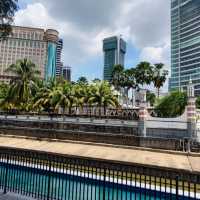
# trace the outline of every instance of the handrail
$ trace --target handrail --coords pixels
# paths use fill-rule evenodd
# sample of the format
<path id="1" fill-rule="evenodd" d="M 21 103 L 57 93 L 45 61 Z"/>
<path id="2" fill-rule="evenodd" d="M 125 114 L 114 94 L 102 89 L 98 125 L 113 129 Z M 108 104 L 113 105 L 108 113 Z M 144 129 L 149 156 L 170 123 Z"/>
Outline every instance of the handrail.
<path id="1" fill-rule="evenodd" d="M 53 199 L 57 200 L 62 199 L 67 200 L 69 199 L 80 200 L 102 200 L 109 196 L 113 199 L 120 195 L 121 200 L 133 199 L 135 195 L 136 197 L 142 196 L 148 199 L 150 198 L 171 199 L 200 199 L 200 175 L 182 171 L 175 171 L 151 168 L 140 165 L 130 165 L 118 164 L 111 161 L 90 160 L 85 158 L 78 158 L 70 156 L 59 155 L 41 152 L 21 150 L 17 149 L 9 149 L 0 147 L 0 188 L 4 190 L 5 193 L 12 192 L 41 199 Z"/>

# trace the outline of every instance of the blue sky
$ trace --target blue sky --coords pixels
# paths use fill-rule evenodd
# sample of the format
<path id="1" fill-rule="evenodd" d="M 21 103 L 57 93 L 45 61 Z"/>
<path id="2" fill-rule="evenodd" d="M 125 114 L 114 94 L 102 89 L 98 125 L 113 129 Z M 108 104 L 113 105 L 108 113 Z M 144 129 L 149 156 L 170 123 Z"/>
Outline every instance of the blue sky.
<path id="1" fill-rule="evenodd" d="M 103 70 L 103 63 L 102 40 L 106 37 L 122 34 L 127 43 L 127 51 L 125 65 L 128 68 L 137 65 L 138 62 L 145 60 L 153 63 L 160 62 L 164 62 L 168 70 L 170 67 L 170 52 L 170 0 L 102 0 L 100 1 L 94 0 L 24 0 L 19 0 L 20 9 L 16 14 L 15 21 L 15 25 L 34 26 L 44 28 L 53 28 L 58 30 L 64 41 L 63 58 L 64 64 L 72 67 L 72 77 L 74 81 L 81 76 L 85 76 L 90 80 L 97 78 L 102 78 Z"/>
<path id="2" fill-rule="evenodd" d="M 27 4 L 31 4 L 32 2 L 32 0 L 19 0 L 19 8 L 21 9 L 25 9 L 27 6 Z"/>

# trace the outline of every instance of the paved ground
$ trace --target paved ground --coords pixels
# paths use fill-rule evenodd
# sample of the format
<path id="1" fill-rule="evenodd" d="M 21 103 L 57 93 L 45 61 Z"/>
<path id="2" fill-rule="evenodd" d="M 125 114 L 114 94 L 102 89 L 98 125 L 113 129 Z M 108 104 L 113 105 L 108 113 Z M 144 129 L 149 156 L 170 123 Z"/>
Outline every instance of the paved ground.
<path id="1" fill-rule="evenodd" d="M 28 197 L 24 197 L 16 194 L 11 193 L 7 194 L 4 194 L 0 193 L 0 200 L 35 200 L 33 199 Z"/>
<path id="2" fill-rule="evenodd" d="M 156 152 L 151 150 L 144 150 L 136 148 L 121 148 L 123 147 L 118 148 L 109 145 L 105 146 L 96 144 L 78 143 L 73 142 L 69 141 L 62 142 L 58 141 L 41 141 L 29 139 L 22 138 L 18 138 L 6 136 L 0 136 L 0 146 L 5 147 L 10 147 L 22 149 L 43 151 L 45 152 L 49 152 L 68 155 L 97 159 L 106 160 L 110 160 L 120 162 L 135 164 L 142 164 L 148 166 L 155 166 L 164 168 L 177 169 L 185 170 L 191 172 L 196 172 L 200 173 L 200 154 L 190 154 L 178 153 L 174 152 L 160 151 Z"/>

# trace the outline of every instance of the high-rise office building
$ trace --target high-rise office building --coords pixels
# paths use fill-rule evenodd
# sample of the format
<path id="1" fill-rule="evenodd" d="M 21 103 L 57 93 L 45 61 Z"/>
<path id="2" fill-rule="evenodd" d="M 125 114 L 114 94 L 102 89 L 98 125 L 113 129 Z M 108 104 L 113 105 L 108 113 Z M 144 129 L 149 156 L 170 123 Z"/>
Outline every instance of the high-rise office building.
<path id="1" fill-rule="evenodd" d="M 56 71 L 56 47 L 58 39 L 58 32 L 55 30 L 49 29 L 45 31 L 44 29 L 13 26 L 13 30 L 11 35 L 9 36 L 7 40 L 0 40 L 0 81 L 8 81 L 15 75 L 10 73 L 5 72 L 9 65 L 16 63 L 17 60 L 26 58 L 32 61 L 37 66 L 41 73 L 41 78 L 46 79 L 53 77 L 55 77 Z"/>
<path id="2" fill-rule="evenodd" d="M 121 64 L 123 67 L 124 65 L 126 49 L 126 43 L 121 37 L 113 36 L 115 37 L 110 37 L 103 40 L 104 61 L 104 70 L 103 75 L 104 80 L 111 81 L 112 75 L 113 66 L 119 64 Z"/>
<path id="3" fill-rule="evenodd" d="M 60 38 L 57 44 L 56 55 L 56 77 L 60 77 L 62 69 L 63 63 L 61 61 L 62 52 L 63 46 L 63 40 L 61 39 Z"/>
<path id="4" fill-rule="evenodd" d="M 63 66 L 62 69 L 62 77 L 66 80 L 70 82 L 71 82 L 71 67 L 65 66 Z"/>
<path id="5" fill-rule="evenodd" d="M 169 90 L 178 89 L 185 89 L 188 84 L 190 78 L 195 86 L 195 94 L 198 95 L 200 94 L 200 0 L 171 0 L 171 76 L 169 84 Z"/>

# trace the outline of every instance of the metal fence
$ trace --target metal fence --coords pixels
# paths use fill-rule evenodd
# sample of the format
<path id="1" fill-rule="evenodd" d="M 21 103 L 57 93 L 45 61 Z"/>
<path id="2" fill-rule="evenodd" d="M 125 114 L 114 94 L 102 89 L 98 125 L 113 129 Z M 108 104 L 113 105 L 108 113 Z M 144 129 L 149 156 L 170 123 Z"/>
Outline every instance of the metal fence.
<path id="1" fill-rule="evenodd" d="M 170 171 L 139 166 L 126 165 L 110 162 L 92 160 L 69 157 L 38 152 L 34 152 L 12 149 L 0 148 L 0 188 L 4 193 L 11 192 L 17 193 L 38 199 L 73 200 L 123 200 L 162 199 L 180 200 L 193 199 L 200 199 L 200 175 L 181 172 Z"/>

